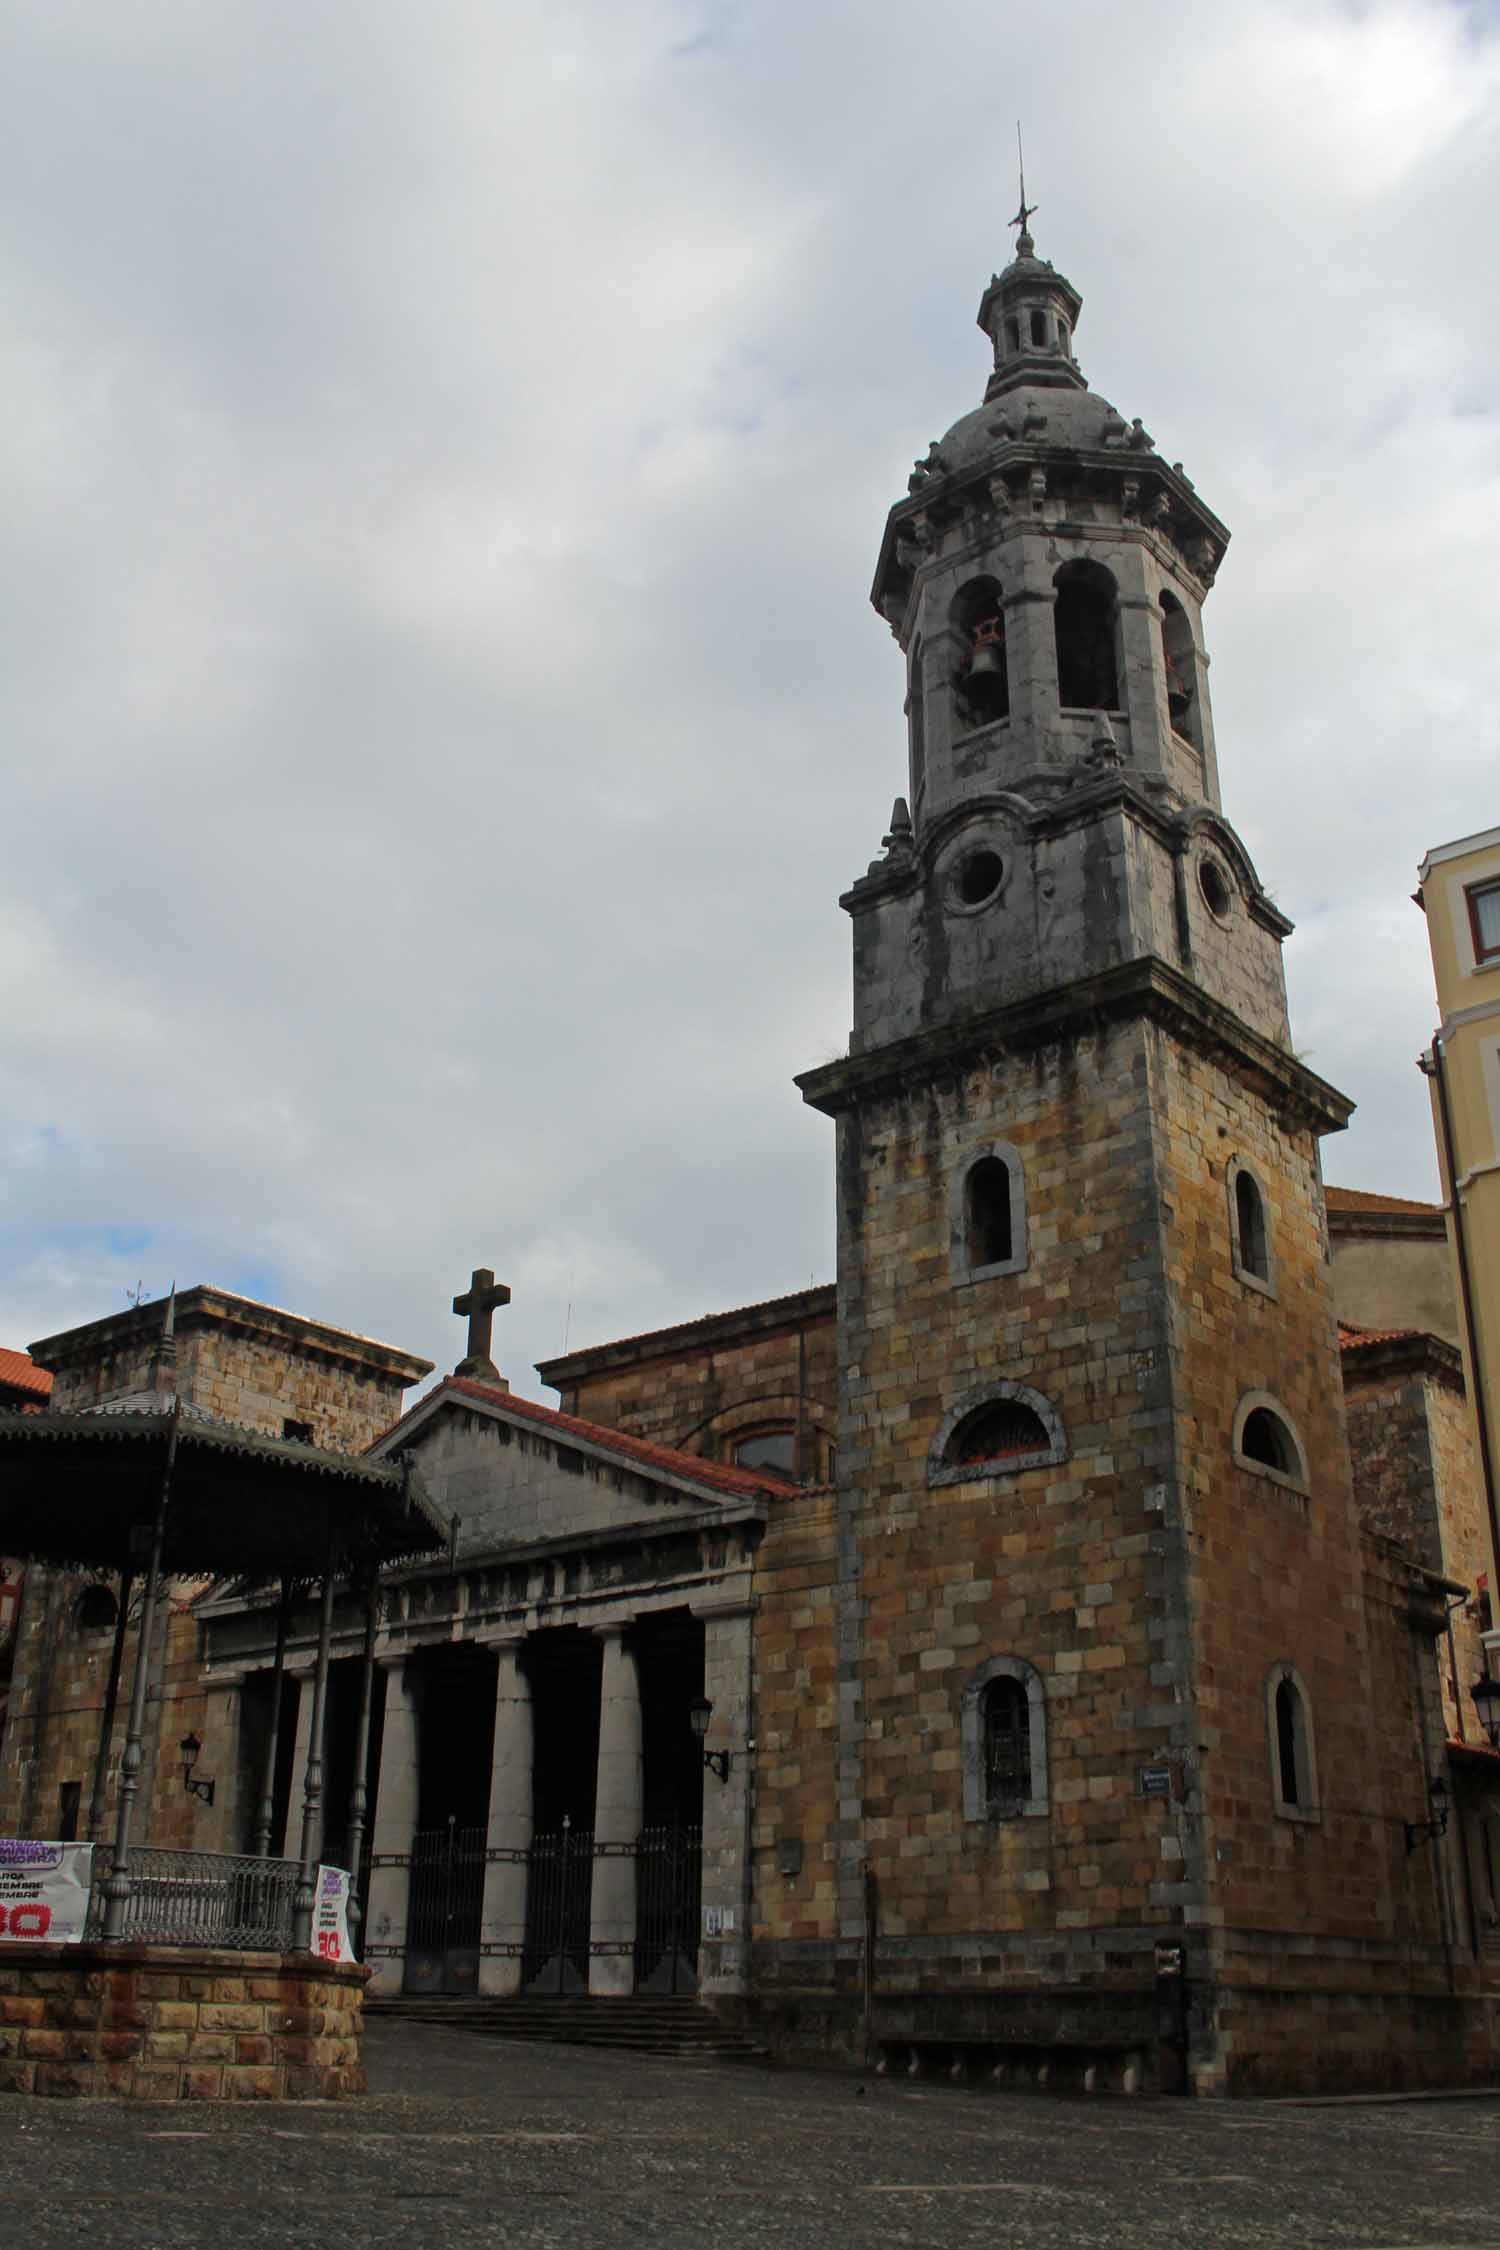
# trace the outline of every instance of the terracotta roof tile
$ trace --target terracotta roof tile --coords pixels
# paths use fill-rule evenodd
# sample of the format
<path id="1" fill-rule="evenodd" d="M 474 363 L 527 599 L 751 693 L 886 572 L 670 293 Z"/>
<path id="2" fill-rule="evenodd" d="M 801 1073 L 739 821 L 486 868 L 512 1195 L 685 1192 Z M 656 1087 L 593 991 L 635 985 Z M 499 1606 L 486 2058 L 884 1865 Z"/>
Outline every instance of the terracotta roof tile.
<path id="1" fill-rule="evenodd" d="M 1372 1344 L 1409 1340 L 1422 1335 L 1423 1331 L 1408 1328 L 1370 1330 L 1339 1322 L 1339 1341 L 1341 1350 L 1349 1350 Z"/>
<path id="2" fill-rule="evenodd" d="M 422 1398 L 396 1426 L 397 1430 L 438 1398 L 450 1395 L 469 1396 L 516 1413 L 563 1436 L 573 1436 L 638 1463 L 643 1467 L 678 1476 L 736 1498 L 791 1495 L 801 1489 L 788 1481 L 762 1471 L 750 1471 L 650 1443 L 604 1425 L 590 1422 L 467 1378 L 450 1376 Z"/>
<path id="3" fill-rule="evenodd" d="M 40 1399 L 46 1399 L 50 1394 L 53 1379 L 50 1373 L 39 1367 L 23 1352 L 0 1346 L 0 1386 L 22 1390 Z"/>
<path id="4" fill-rule="evenodd" d="M 1385 1213 L 1441 1217 L 1444 1211 L 1441 1204 L 1389 1196 L 1370 1192 L 1327 1185 L 1325 1189 L 1326 1206 L 1332 1212 L 1367 1213 L 1374 1215 Z"/>

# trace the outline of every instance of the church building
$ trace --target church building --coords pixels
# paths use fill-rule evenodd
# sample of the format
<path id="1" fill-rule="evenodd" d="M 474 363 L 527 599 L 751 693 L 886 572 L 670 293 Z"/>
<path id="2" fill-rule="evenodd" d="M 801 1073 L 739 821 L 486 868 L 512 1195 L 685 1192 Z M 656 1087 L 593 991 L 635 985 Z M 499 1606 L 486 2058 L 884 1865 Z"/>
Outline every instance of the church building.
<path id="1" fill-rule="evenodd" d="M 978 317 L 992 360 L 984 395 L 919 461 L 881 541 L 872 599 L 905 656 L 908 771 L 878 850 L 841 899 L 854 935 L 850 1051 L 797 1081 L 834 1130 L 837 1283 L 544 1363 L 560 1408 L 521 1398 L 495 1365 L 492 1322 L 509 1293 L 481 1270 L 454 1306 L 470 1324 L 465 1358 L 398 1419 L 372 1419 L 426 1363 L 333 1330 L 282 1335 L 289 1362 L 342 1370 L 281 1432 L 411 1465 L 452 1528 L 447 1555 L 389 1573 L 376 1637 L 364 1950 L 376 1994 L 512 1999 L 694 1994 L 779 2054 L 1051 2083 L 1223 2093 L 1461 2083 L 1494 2075 L 1500 1990 L 1500 1764 L 1469 1704 L 1488 1600 L 1486 1548 L 1433 1208 L 1323 1191 L 1319 1144 L 1352 1110 L 1292 1049 L 1280 949 L 1290 933 L 1222 805 L 1203 616 L 1229 537 L 1180 466 L 1085 382 L 1074 351 L 1081 295 L 1035 248 L 1023 204 L 1015 258 L 983 291 Z M 173 1676 L 223 1777 L 215 1804 L 182 1806 L 198 1847 L 240 1851 L 288 1832 L 310 1698 L 296 1697 L 279 1749 L 266 1721 L 279 1630 L 293 1677 L 311 1666 L 313 1616 L 275 1586 L 217 1586 L 184 1613 L 190 1651 Z M 340 1600 L 326 1747 L 329 1859 L 352 1787 L 362 1610 Z M 18 1685 L 0 1758 L 0 1806 L 50 1802 Z M 87 1329 L 31 1348 L 44 1370 L 104 1363 L 108 1340 Z M 224 1336 L 271 1335 L 271 1312 L 209 1291 Z"/>

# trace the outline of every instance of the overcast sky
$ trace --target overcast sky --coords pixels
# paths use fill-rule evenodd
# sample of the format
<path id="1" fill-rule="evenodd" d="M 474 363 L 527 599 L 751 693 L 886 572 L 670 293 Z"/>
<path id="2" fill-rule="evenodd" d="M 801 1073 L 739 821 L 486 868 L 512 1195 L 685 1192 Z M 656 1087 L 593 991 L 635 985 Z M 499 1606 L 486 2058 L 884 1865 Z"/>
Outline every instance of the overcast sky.
<path id="1" fill-rule="evenodd" d="M 464 1343 L 447 1303 L 479 1262 L 513 1285 L 495 1356 L 523 1391 L 537 1357 L 832 1278 L 832 1131 L 790 1084 L 848 1038 L 850 929 L 836 896 L 873 856 L 905 770 L 901 658 L 866 597 L 885 516 L 917 453 L 983 395 L 988 349 L 973 320 L 983 282 L 1012 252 L 1014 119 L 1024 118 L 1036 244 L 1083 292 L 1078 355 L 1092 386 L 1145 424 L 1234 533 L 1206 618 L 1226 811 L 1297 930 L 1287 949 L 1296 1044 L 1360 1109 L 1324 1153 L 1333 1181 L 1434 1195 L 1430 1118 L 1414 1061 L 1435 1015 L 1414 871 L 1425 847 L 1500 822 L 1496 585 L 1500 17 L 1494 5 L 964 0 L 407 0 L 11 0 L 0 102 L 0 518 L 7 765 L 0 811 L 0 1341 L 16 1344 L 122 1308 L 127 1289 L 212 1281 L 454 1363 Z"/>

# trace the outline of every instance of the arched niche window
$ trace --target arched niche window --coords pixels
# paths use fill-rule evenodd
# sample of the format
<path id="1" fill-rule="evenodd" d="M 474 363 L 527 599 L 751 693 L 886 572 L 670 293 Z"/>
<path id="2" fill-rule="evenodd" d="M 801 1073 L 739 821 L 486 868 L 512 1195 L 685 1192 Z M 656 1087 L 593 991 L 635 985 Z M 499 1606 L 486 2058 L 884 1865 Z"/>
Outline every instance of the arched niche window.
<path id="1" fill-rule="evenodd" d="M 1161 638 L 1166 677 L 1168 709 L 1173 730 L 1189 742 L 1195 740 L 1192 721 L 1195 696 L 1195 646 L 1192 628 L 1186 613 L 1174 595 L 1165 590 L 1160 597 Z"/>
<path id="2" fill-rule="evenodd" d="M 1242 1397 L 1236 1410 L 1232 1442 L 1233 1457 L 1238 1465 L 1287 1488 L 1306 1495 L 1308 1488 L 1306 1457 L 1302 1442 L 1284 1408 L 1269 1393 L 1249 1392 Z"/>
<path id="3" fill-rule="evenodd" d="M 908 705 L 912 800 L 914 806 L 920 803 L 925 785 L 925 664 L 922 643 L 918 641 L 913 650 L 910 669 Z"/>
<path id="4" fill-rule="evenodd" d="M 705 1419 L 687 1427 L 677 1426 L 664 1435 L 680 1451 L 752 1470 L 760 1469 L 791 1481 L 814 1485 L 830 1481 L 836 1415 L 818 1400 L 792 1390 L 730 1398 Z"/>
<path id="5" fill-rule="evenodd" d="M 960 717 L 970 725 L 986 725 L 1008 716 L 1010 708 L 1004 617 L 1000 585 L 992 577 L 980 577 L 966 583 L 955 595 L 948 616 L 958 653 L 954 682 Z"/>
<path id="6" fill-rule="evenodd" d="M 993 1142 L 969 1154 L 956 1171 L 950 1191 L 950 1274 L 955 1285 L 1021 1271 L 1027 1263 L 1024 1169 L 1019 1151 L 1006 1142 Z"/>
<path id="7" fill-rule="evenodd" d="M 1012 353 L 1019 353 L 1021 346 L 1020 325 L 1017 317 L 1011 316 L 1005 320 L 1005 331 L 1008 349 Z"/>
<path id="8" fill-rule="evenodd" d="M 1229 1199 L 1229 1219 L 1232 1266 L 1237 1278 L 1269 1295 L 1273 1293 L 1268 1209 L 1260 1181 L 1241 1158 L 1236 1157 L 1230 1160 L 1226 1175 Z"/>
<path id="9" fill-rule="evenodd" d="M 1066 1459 L 1066 1441 L 1061 1421 L 1048 1400 L 1028 1387 L 1003 1380 L 966 1392 L 942 1420 L 929 1450 L 928 1485 L 950 1485 L 990 1476 L 1008 1476 L 1037 1467 L 1054 1465 Z"/>
<path id="10" fill-rule="evenodd" d="M 796 1434 L 794 1429 L 764 1430 L 736 1439 L 733 1446 L 733 1462 L 743 1468 L 764 1468 L 793 1481 L 796 1475 Z"/>
<path id="11" fill-rule="evenodd" d="M 1266 1682 L 1266 1714 L 1274 1809 L 1279 1816 L 1303 1820 L 1318 1819 L 1316 1756 L 1310 1705 L 1302 1680 L 1290 1663 L 1282 1662 L 1272 1666 Z"/>
<path id="12" fill-rule="evenodd" d="M 1117 590 L 1111 574 L 1096 562 L 1075 561 L 1064 564 L 1055 575 L 1056 598 L 1054 620 L 1060 705 L 1065 708 L 1115 711 L 1118 707 L 1118 680 L 1116 654 Z"/>
<path id="13" fill-rule="evenodd" d="M 109 1586 L 97 1582 L 89 1585 L 80 1592 L 73 1606 L 73 1622 L 75 1631 L 82 1636 L 94 1636 L 114 1632 L 118 1617 L 118 1600 Z"/>
<path id="14" fill-rule="evenodd" d="M 1032 1665 L 1015 1656 L 988 1659 L 972 1676 L 963 1690 L 960 1708 L 960 1727 L 965 1819 L 991 1824 L 1023 1817 L 1046 1816 L 1048 1805 L 1045 1691 L 1041 1677 Z"/>
<path id="15" fill-rule="evenodd" d="M 1045 348 L 1048 342 L 1048 333 L 1046 315 L 1041 309 L 1033 308 L 1030 314 L 1030 325 L 1031 341 L 1034 347 Z"/>

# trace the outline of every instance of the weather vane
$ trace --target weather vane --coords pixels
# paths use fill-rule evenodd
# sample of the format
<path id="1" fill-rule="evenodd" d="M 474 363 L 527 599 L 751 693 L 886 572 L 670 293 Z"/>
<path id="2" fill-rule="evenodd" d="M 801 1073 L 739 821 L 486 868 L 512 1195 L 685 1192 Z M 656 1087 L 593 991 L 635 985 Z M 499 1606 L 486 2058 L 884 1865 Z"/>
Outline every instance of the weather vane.
<path id="1" fill-rule="evenodd" d="M 1028 254 L 1033 246 L 1030 235 L 1028 222 L 1038 206 L 1027 204 L 1025 191 L 1024 158 L 1020 120 L 1017 125 L 1018 165 L 1020 182 L 1020 202 L 1018 212 L 1010 225 L 1019 229 L 1016 248 L 1019 255 Z"/>

